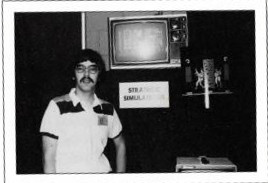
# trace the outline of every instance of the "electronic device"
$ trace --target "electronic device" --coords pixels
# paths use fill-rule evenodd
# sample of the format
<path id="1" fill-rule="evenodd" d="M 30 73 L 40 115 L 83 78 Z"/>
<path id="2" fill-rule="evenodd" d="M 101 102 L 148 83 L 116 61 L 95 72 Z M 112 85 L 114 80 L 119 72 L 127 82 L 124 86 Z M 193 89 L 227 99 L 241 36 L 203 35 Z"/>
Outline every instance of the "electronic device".
<path id="1" fill-rule="evenodd" d="M 180 13 L 171 15 L 138 16 L 134 17 L 112 17 L 108 18 L 109 38 L 109 48 L 110 69 L 135 69 L 158 68 L 175 68 L 181 66 L 181 57 L 180 48 L 188 46 L 188 38 L 187 15 L 185 11 Z"/>
<path id="2" fill-rule="evenodd" d="M 198 157 L 178 157 L 177 160 L 175 170 L 176 172 L 187 173 L 199 173 L 228 172 L 236 172 L 237 170 L 237 166 L 232 163 L 228 158 L 223 158 L 221 157 L 217 158 L 213 158 L 202 156 Z"/>

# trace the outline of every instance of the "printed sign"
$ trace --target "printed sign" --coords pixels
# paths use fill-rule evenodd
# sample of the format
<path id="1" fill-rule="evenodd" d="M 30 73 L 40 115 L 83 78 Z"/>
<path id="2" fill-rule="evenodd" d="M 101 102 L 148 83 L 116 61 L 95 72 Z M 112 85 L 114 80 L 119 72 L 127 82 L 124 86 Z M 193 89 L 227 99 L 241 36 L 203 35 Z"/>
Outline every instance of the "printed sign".
<path id="1" fill-rule="evenodd" d="M 168 82 L 128 82 L 126 83 L 119 83 L 119 92 L 120 108 L 169 108 L 169 87 Z"/>

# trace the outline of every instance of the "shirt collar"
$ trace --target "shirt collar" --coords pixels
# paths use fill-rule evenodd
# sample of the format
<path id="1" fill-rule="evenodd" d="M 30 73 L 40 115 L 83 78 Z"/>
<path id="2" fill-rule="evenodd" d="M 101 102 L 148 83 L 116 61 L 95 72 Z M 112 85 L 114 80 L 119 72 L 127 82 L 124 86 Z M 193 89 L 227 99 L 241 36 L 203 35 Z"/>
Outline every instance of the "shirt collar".
<path id="1" fill-rule="evenodd" d="M 70 97 L 72 101 L 73 105 L 73 106 L 77 106 L 78 103 L 81 103 L 81 101 L 77 96 L 75 93 L 75 90 L 77 89 L 73 88 L 72 88 L 69 94 Z M 100 101 L 96 94 L 94 94 L 94 99 L 92 107 L 94 107 L 98 105 L 100 105 Z"/>

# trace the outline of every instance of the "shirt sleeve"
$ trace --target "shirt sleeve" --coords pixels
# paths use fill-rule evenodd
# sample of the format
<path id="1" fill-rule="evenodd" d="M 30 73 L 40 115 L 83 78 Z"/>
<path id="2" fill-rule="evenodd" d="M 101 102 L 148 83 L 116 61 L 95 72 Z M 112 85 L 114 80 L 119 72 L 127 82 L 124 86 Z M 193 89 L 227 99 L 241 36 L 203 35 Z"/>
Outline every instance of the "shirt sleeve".
<path id="1" fill-rule="evenodd" d="M 109 138 L 113 138 L 119 135 L 122 130 L 122 125 L 118 116 L 117 112 L 114 110 L 111 123 L 109 126 Z"/>
<path id="2" fill-rule="evenodd" d="M 49 137 L 55 138 L 57 139 L 59 135 L 59 130 L 58 126 L 59 122 L 59 118 L 60 114 L 59 109 L 55 102 L 52 100 L 51 100 L 46 110 L 42 119 L 40 130 L 40 134 L 41 133 L 44 135 L 51 136 Z"/>

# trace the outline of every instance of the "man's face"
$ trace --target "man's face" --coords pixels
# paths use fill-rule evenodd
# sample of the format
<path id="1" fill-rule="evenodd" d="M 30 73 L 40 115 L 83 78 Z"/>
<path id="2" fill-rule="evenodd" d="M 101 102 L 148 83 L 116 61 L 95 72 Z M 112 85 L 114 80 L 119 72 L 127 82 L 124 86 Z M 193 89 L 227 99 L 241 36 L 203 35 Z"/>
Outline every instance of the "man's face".
<path id="1" fill-rule="evenodd" d="M 88 60 L 89 61 L 86 61 L 78 63 L 75 69 L 76 88 L 81 91 L 84 92 L 94 91 L 96 83 L 97 83 L 99 72 L 99 70 L 96 64 Z"/>

